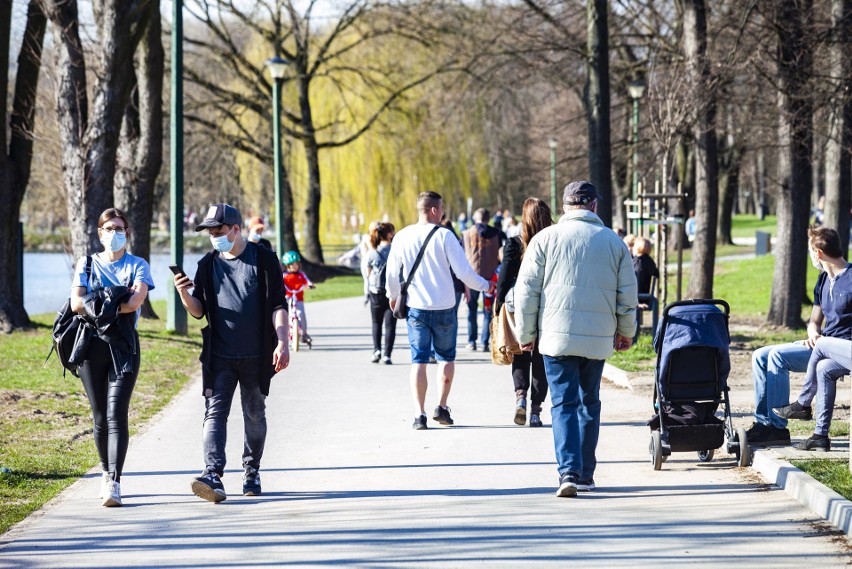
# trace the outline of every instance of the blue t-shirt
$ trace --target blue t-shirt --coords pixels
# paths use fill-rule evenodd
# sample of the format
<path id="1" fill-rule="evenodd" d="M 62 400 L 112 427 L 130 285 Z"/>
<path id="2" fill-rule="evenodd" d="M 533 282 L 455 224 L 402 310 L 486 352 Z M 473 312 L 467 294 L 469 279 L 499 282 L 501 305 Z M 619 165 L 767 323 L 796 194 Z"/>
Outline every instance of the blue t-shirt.
<path id="1" fill-rule="evenodd" d="M 822 335 L 844 339 L 852 339 L 852 275 L 851 264 L 847 264 L 847 270 L 836 278 L 832 287 L 827 273 L 823 272 L 819 275 L 814 291 L 814 305 L 821 307 L 824 317 Z"/>
<path id="2" fill-rule="evenodd" d="M 143 283 L 147 284 L 149 291 L 155 288 L 148 262 L 144 259 L 125 252 L 121 258 L 113 262 L 105 262 L 96 255 L 92 255 L 91 282 L 86 274 L 86 257 L 81 257 L 77 262 L 75 272 L 72 282 L 72 287 L 85 287 L 88 293 L 111 286 L 125 286 L 130 287 L 138 283 Z M 137 309 L 137 320 L 140 311 Z"/>

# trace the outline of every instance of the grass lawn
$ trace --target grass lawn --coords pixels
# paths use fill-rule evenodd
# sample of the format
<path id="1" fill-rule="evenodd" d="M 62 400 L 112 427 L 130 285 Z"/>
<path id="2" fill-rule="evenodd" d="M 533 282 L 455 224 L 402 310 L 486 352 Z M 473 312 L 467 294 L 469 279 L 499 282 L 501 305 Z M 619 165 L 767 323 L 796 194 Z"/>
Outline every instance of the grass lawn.
<path id="1" fill-rule="evenodd" d="M 54 314 L 31 317 L 36 327 L 32 330 L 0 336 L 0 465 L 11 472 L 0 471 L 0 533 L 24 518 L 96 465 L 98 460 L 92 439 L 92 421 L 88 401 L 79 379 L 69 373 L 63 378 L 61 366 L 54 354 L 46 364 L 42 363 L 50 348 L 50 335 Z M 188 317 L 189 333 L 185 338 L 165 331 L 166 301 L 152 303 L 161 320 L 140 320 L 139 331 L 142 350 L 142 364 L 130 408 L 130 435 L 139 431 L 153 415 L 163 408 L 200 369 L 198 359 L 201 348 L 200 329 L 206 321 Z M 306 300 L 313 301 L 361 295 L 363 290 L 361 276 L 331 278 L 306 295 Z"/>
<path id="2" fill-rule="evenodd" d="M 837 492 L 849 500 L 852 500 L 852 474 L 849 469 L 849 464 L 847 460 L 814 459 L 805 461 L 801 460 L 790 460 L 791 464 L 808 474 L 818 481 Z"/>

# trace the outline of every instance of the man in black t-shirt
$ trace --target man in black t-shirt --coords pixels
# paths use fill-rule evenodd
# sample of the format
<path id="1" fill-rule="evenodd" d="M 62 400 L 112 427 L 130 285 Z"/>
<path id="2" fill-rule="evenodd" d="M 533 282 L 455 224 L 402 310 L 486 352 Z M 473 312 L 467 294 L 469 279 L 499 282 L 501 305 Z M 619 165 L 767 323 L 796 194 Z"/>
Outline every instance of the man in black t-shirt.
<path id="1" fill-rule="evenodd" d="M 243 495 L 261 495 L 259 470 L 266 437 L 265 401 L 273 375 L 289 365 L 287 309 L 281 269 L 275 254 L 262 246 L 245 241 L 240 233 L 241 216 L 235 208 L 226 204 L 214 204 L 209 210 L 204 221 L 194 229 L 208 231 L 214 250 L 199 261 L 194 283 L 183 274 L 175 276 L 175 285 L 188 312 L 197 319 L 206 316 L 208 324 L 202 331 L 203 343 L 201 358 L 203 386 L 206 408 L 202 435 L 205 469 L 192 483 L 192 491 L 201 498 L 214 502 L 226 500 L 226 494 L 221 480 L 226 462 L 225 451 L 227 421 L 236 387 L 240 386 L 241 403 L 244 417 Z"/>

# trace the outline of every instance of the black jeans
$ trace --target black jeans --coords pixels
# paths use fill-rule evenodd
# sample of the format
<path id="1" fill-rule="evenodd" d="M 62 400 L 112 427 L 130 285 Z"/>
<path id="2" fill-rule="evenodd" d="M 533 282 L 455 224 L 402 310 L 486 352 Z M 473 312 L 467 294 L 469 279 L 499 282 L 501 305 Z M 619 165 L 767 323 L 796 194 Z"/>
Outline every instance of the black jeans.
<path id="1" fill-rule="evenodd" d="M 390 357 L 394 345 L 396 332 L 396 320 L 391 311 L 388 298 L 384 295 L 369 293 L 372 319 L 372 334 L 374 351 L 382 351 L 382 327 L 384 327 L 385 341 L 385 349 L 383 353 L 384 356 Z"/>
<path id="2" fill-rule="evenodd" d="M 115 481 L 120 481 L 129 441 L 128 413 L 130 400 L 137 378 L 140 365 L 140 355 L 138 349 L 133 360 L 133 373 L 116 376 L 108 344 L 99 338 L 92 338 L 86 358 L 78 371 L 89 400 L 93 417 L 93 436 L 103 470 L 110 473 Z M 138 347 L 138 336 L 135 343 Z"/>
<path id="3" fill-rule="evenodd" d="M 540 413 L 542 404 L 547 395 L 548 386 L 543 357 L 538 350 L 537 344 L 533 352 L 525 352 L 514 356 L 512 364 L 512 377 L 517 395 L 526 394 L 531 386 L 531 412 Z"/>
<path id="4" fill-rule="evenodd" d="M 237 385 L 239 385 L 244 427 L 243 468 L 252 467 L 259 470 L 267 433 L 265 397 L 261 392 L 257 378 L 259 368 L 263 365 L 262 358 L 227 359 L 213 356 L 210 371 L 213 377 L 213 387 L 212 394 L 206 398 L 202 438 L 206 470 L 222 476 L 226 463 L 227 423 Z"/>

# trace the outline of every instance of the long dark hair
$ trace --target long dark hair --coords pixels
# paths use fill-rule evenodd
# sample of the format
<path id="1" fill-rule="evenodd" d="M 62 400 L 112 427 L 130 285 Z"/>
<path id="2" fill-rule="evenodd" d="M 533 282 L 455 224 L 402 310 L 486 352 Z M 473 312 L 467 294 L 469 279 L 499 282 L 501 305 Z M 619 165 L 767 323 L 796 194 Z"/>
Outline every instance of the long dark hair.
<path id="1" fill-rule="evenodd" d="M 371 234 L 370 238 L 373 249 L 377 249 L 381 241 L 390 240 L 390 236 L 395 232 L 395 228 L 393 224 L 389 223 L 379 222 Z"/>
<path id="2" fill-rule="evenodd" d="M 551 210 L 547 203 L 537 198 L 531 197 L 525 200 L 522 211 L 521 232 L 521 237 L 522 245 L 524 252 L 532 237 L 543 229 L 552 225 L 552 217 Z"/>

